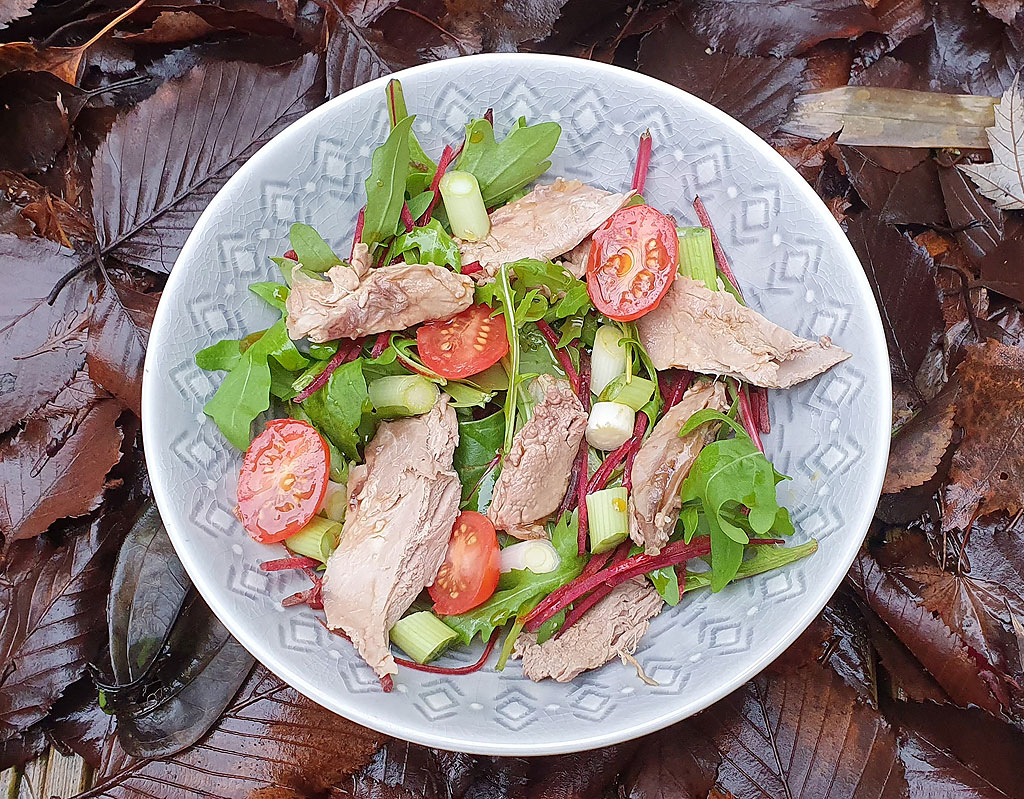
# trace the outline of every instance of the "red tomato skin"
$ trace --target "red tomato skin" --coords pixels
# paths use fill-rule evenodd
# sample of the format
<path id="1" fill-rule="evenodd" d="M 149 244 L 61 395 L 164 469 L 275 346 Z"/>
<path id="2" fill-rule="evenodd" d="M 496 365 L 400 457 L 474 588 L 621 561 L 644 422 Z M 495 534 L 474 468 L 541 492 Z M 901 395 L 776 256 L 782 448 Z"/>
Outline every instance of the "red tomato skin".
<path id="1" fill-rule="evenodd" d="M 252 442 L 244 457 L 237 492 L 238 505 L 236 513 L 252 538 L 261 543 L 279 542 L 302 529 L 316 514 L 323 502 L 329 477 L 329 451 L 326 443 L 314 427 L 305 422 L 291 419 L 276 419 L 268 422 L 264 430 Z M 286 508 L 279 504 L 267 513 L 268 502 L 275 498 L 275 487 L 270 479 L 282 473 L 282 479 L 290 475 L 304 493 L 299 496 L 292 495 L 292 507 Z M 290 488 L 279 485 L 276 498 L 285 500 Z M 303 468 L 302 483 L 287 467 Z M 279 454 L 286 448 L 292 449 L 285 456 Z"/>
<path id="2" fill-rule="evenodd" d="M 455 521 L 448 552 L 435 581 L 427 590 L 434 601 L 434 612 L 440 615 L 455 615 L 466 612 L 482 604 L 494 594 L 500 577 L 500 551 L 494 526 L 486 516 L 473 511 L 463 511 Z M 443 575 L 446 568 L 459 587 L 454 597 Z M 462 545 L 458 539 L 461 535 L 477 537 L 473 544 Z M 458 584 L 459 578 L 476 579 L 476 583 Z M 463 558 L 462 562 L 457 562 L 457 558 Z"/>
<path id="3" fill-rule="evenodd" d="M 592 234 L 593 242 L 589 252 L 587 264 L 587 278 L 588 292 L 596 308 L 608 318 L 618 321 L 632 321 L 656 308 L 670 287 L 678 268 L 678 241 L 675 226 L 669 218 L 650 206 L 639 205 L 623 208 L 616 212 Z M 625 248 L 631 255 L 631 269 L 623 276 L 607 276 L 608 260 L 619 256 Z M 639 270 L 632 268 L 644 254 L 644 247 L 649 244 L 654 248 L 653 255 L 657 263 L 656 269 L 646 268 L 647 264 L 641 264 Z M 636 282 L 642 279 L 651 285 L 643 287 Z M 631 277 L 631 286 L 625 286 L 625 277 Z M 618 296 L 606 297 L 606 290 Z M 631 292 L 640 289 L 640 295 Z"/>
<path id="4" fill-rule="evenodd" d="M 458 379 L 478 374 L 496 363 L 507 354 L 509 347 L 503 315 L 491 317 L 493 310 L 487 305 L 474 305 L 447 320 L 423 323 L 417 331 L 417 346 L 420 357 L 428 368 L 445 378 Z M 480 344 L 477 335 L 486 327 L 486 342 Z"/>

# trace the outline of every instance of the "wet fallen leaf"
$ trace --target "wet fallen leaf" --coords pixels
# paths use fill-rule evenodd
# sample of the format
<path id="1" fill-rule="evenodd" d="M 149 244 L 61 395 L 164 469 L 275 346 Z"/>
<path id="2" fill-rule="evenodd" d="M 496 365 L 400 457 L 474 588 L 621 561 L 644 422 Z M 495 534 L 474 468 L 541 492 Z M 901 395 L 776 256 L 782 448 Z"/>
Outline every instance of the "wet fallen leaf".
<path id="1" fill-rule="evenodd" d="M 60 751 L 74 753 L 82 757 L 91 768 L 96 769 L 101 765 L 104 748 L 116 740 L 116 717 L 103 711 L 99 704 L 98 691 L 90 677 L 86 676 L 70 687 L 53 707 L 50 718 L 47 722 L 47 736 Z"/>
<path id="2" fill-rule="evenodd" d="M 742 57 L 721 51 L 708 53 L 706 43 L 693 35 L 681 12 L 643 38 L 639 54 L 640 69 L 690 92 L 721 108 L 764 137 L 771 135 L 785 115 L 792 100 L 796 96 L 804 63 L 799 59 L 782 59 L 767 57 Z"/>
<path id="3" fill-rule="evenodd" d="M 0 741 L 0 772 L 13 768 L 20 768 L 43 753 L 46 747 L 46 736 L 44 732 L 42 723 L 37 723 L 21 733 Z"/>
<path id="4" fill-rule="evenodd" d="M 838 131 L 828 137 L 817 141 L 788 134 L 777 134 L 772 141 L 773 147 L 809 182 L 813 185 L 816 181 L 827 161 L 829 151 L 835 144 L 839 135 Z"/>
<path id="5" fill-rule="evenodd" d="M 0 106 L 0 130 L 4 130 L 3 145 L 0 149 L 0 169 L 36 174 L 51 167 L 57 154 L 68 142 L 72 125 L 89 98 L 85 92 L 48 73 L 18 71 L 0 75 L 0 94 L 5 100 Z"/>
<path id="6" fill-rule="evenodd" d="M 1019 91 L 1019 74 L 1003 94 L 1001 100 L 995 107 L 995 126 L 985 129 L 994 161 L 988 164 L 969 164 L 958 167 L 973 180 L 981 194 L 994 202 L 1000 210 L 1024 210 L 1024 168 L 1021 163 L 1024 158 L 1024 135 L 1020 130 L 1024 123 L 1024 95 Z"/>
<path id="7" fill-rule="evenodd" d="M 1024 4 L 1024 0 L 980 0 L 980 5 L 993 16 L 1000 20 L 1008 25 L 1012 24 L 1021 8 Z"/>
<path id="8" fill-rule="evenodd" d="M 214 5 L 185 4 L 181 5 L 155 3 L 148 4 L 132 17 L 132 25 L 145 25 L 144 30 L 134 33 L 114 33 L 115 38 L 134 43 L 155 44 L 175 44 L 186 43 L 212 35 L 224 33 L 287 37 L 291 35 L 291 29 L 287 24 L 263 13 L 242 8 L 226 8 Z"/>
<path id="9" fill-rule="evenodd" d="M 93 379 L 114 395 L 141 418 L 141 397 L 143 361 L 159 295 L 139 292 L 112 277 L 101 289 L 89 326 L 86 361 Z"/>
<path id="10" fill-rule="evenodd" d="M 933 260 L 924 249 L 903 234 L 869 214 L 859 214 L 850 220 L 847 233 L 866 273 L 879 306 L 883 311 L 883 321 L 894 375 L 903 380 L 912 379 L 929 351 L 938 339 L 942 330 L 941 312 L 934 279 L 935 269 Z"/>
<path id="11" fill-rule="evenodd" d="M 9 24 L 15 20 L 29 15 L 37 0 L 8 0 L 0 9 L 0 29 L 6 28 Z"/>
<path id="12" fill-rule="evenodd" d="M 732 53 L 783 56 L 798 55 L 825 39 L 851 39 L 865 32 L 878 29 L 878 22 L 863 0 L 798 0 L 790 2 L 751 3 L 732 0 L 697 0 L 686 5 L 679 13 L 685 24 L 715 49 L 720 48 Z"/>
<path id="13" fill-rule="evenodd" d="M 925 0 L 880 0 L 870 4 L 877 21 L 877 30 L 885 36 L 885 50 L 892 50 L 908 38 L 926 30 L 929 24 L 929 15 Z"/>
<path id="14" fill-rule="evenodd" d="M 964 430 L 964 438 L 953 457 L 949 483 L 943 497 L 943 530 L 967 529 L 978 516 L 1004 510 L 1012 514 L 1024 507 L 1024 350 L 989 340 L 983 345 L 968 346 L 966 358 L 956 371 L 960 389 L 956 421 Z"/>
<path id="15" fill-rule="evenodd" d="M 105 635 L 104 598 L 119 537 L 124 531 L 118 514 L 112 513 L 71 532 L 59 547 L 46 538 L 17 542 L 5 554 L 0 589 L 0 660 L 6 666 L 0 685 L 0 741 L 5 740 L 44 717 L 65 688 L 76 681 L 101 648 Z"/>
<path id="16" fill-rule="evenodd" d="M 15 541 L 37 536 L 58 519 L 80 516 L 96 508 L 102 500 L 107 473 L 119 460 L 122 435 L 115 423 L 121 411 L 120 406 L 92 382 L 86 371 L 81 371 L 56 397 L 28 419 L 23 428 L 0 444 L 0 531 L 8 548 Z"/>
<path id="17" fill-rule="evenodd" d="M 948 225 L 937 169 L 927 150 L 919 149 L 844 146 L 840 148 L 848 176 L 861 199 L 881 220 L 897 224 L 917 224 L 944 227 Z"/>
<path id="18" fill-rule="evenodd" d="M 882 493 L 892 494 L 926 483 L 935 476 L 953 438 L 956 407 L 951 392 L 945 396 L 938 398 L 900 429 L 892 441 Z"/>
<path id="19" fill-rule="evenodd" d="M 88 796 L 115 799 L 133 799 L 143 794 L 153 799 L 209 799 L 211 795 L 228 799 L 244 799 L 257 789 L 275 787 L 290 788 L 302 795 L 317 794 L 366 764 L 380 744 L 381 737 L 339 717 L 304 697 L 258 665 L 210 733 L 195 746 L 171 758 L 134 760 L 117 745 L 109 747 Z"/>
<path id="20" fill-rule="evenodd" d="M 819 663 L 829 666 L 849 686 L 857 693 L 861 700 L 877 708 L 878 704 L 878 687 L 875 666 L 875 654 L 869 632 L 860 609 L 848 591 L 840 590 L 831 599 L 816 622 L 826 626 L 827 636 L 823 642 L 823 651 L 815 658 Z"/>
<path id="21" fill-rule="evenodd" d="M 270 68 L 243 62 L 207 62 L 193 68 L 181 79 L 162 84 L 156 93 L 119 117 L 94 155 L 92 166 L 91 201 L 101 251 L 125 263 L 167 273 L 198 216 L 222 185 L 260 146 L 290 122 L 319 103 L 324 97 L 317 56 L 309 55 L 285 66 Z M 255 106 L 250 100 L 254 95 L 261 99 Z"/>
<path id="22" fill-rule="evenodd" d="M 398 4 L 398 0 L 340 0 L 340 11 L 348 16 L 355 25 L 364 27 L 373 22 L 386 12 Z"/>
<path id="23" fill-rule="evenodd" d="M 20 174 L 8 171 L 0 171 L 0 193 L 19 208 L 21 216 L 32 223 L 36 234 L 69 248 L 73 246 L 72 239 L 85 242 L 93 239 L 92 224 L 80 211 L 58 197 L 54 197 L 47 188 Z"/>
<path id="24" fill-rule="evenodd" d="M 1022 66 L 1022 31 L 977 11 L 973 3 L 949 2 L 930 2 L 932 45 L 928 50 L 924 67 L 933 80 L 933 90 L 950 91 L 965 91 L 971 94 L 997 97 L 1009 86 Z"/>
<path id="25" fill-rule="evenodd" d="M 619 796 L 623 799 L 675 799 L 679 797 L 707 797 L 714 786 L 722 756 L 713 745 L 694 731 L 688 722 L 683 722 L 643 740 L 640 750 L 623 777 Z"/>
<path id="26" fill-rule="evenodd" d="M 381 54 L 383 43 L 375 32 L 361 29 L 347 16 L 339 12 L 332 6 L 326 11 L 324 31 L 327 38 L 326 47 L 326 72 L 328 97 L 335 97 L 355 86 L 391 72 L 393 67 Z"/>

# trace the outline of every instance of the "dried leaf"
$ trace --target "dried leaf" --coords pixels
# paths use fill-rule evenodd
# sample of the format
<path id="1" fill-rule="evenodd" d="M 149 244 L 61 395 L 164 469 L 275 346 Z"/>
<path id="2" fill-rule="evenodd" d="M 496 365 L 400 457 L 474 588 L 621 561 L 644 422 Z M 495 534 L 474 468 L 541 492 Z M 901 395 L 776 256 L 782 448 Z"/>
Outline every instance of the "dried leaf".
<path id="1" fill-rule="evenodd" d="M 193 68 L 185 77 L 161 85 L 156 93 L 119 117 L 94 155 L 91 185 L 92 209 L 102 254 L 158 272 L 168 272 L 198 216 L 222 185 L 250 155 L 286 125 L 319 103 L 324 95 L 316 56 L 310 55 L 283 67 L 269 67 L 243 62 L 207 62 Z"/>
<path id="2" fill-rule="evenodd" d="M 870 4 L 878 21 L 876 29 L 886 37 L 886 50 L 891 50 L 910 37 L 919 34 L 927 28 L 930 22 L 925 0 L 881 0 Z"/>
<path id="3" fill-rule="evenodd" d="M 976 95 L 998 97 L 1012 82 L 1015 75 L 1024 65 L 1024 32 L 977 11 L 974 4 L 969 2 L 945 2 L 930 0 L 933 43 L 926 54 L 927 63 L 920 66 L 931 78 L 931 89 L 942 91 L 962 91 Z"/>
<path id="4" fill-rule="evenodd" d="M 980 0 L 980 5 L 990 14 L 1008 25 L 1013 23 L 1018 13 L 1024 5 L 1024 0 Z"/>
<path id="5" fill-rule="evenodd" d="M 326 59 L 327 92 L 329 97 L 335 97 L 355 86 L 392 72 L 392 65 L 381 55 L 382 45 L 375 32 L 362 30 L 348 17 L 330 6 L 326 12 L 324 29 L 327 37 Z"/>
<path id="6" fill-rule="evenodd" d="M 0 192 L 10 201 L 21 208 L 21 215 L 35 226 L 36 234 L 69 248 L 73 246 L 70 240 L 93 241 L 93 231 L 91 222 L 79 211 L 60 198 L 53 196 L 48 189 L 22 175 L 8 171 L 0 171 Z"/>
<path id="7" fill-rule="evenodd" d="M 881 311 L 894 374 L 902 380 L 912 379 L 929 351 L 942 333 L 942 317 L 934 279 L 935 265 L 927 251 L 899 232 L 866 213 L 861 213 L 849 221 L 848 236 L 861 261 Z"/>
<path id="8" fill-rule="evenodd" d="M 116 745 L 110 748 L 87 796 L 114 799 L 134 799 L 144 793 L 150 799 L 208 799 L 212 796 L 243 799 L 260 788 L 290 788 L 302 795 L 324 791 L 344 776 L 363 766 L 380 744 L 382 737 L 344 720 L 303 696 L 258 665 L 210 733 L 197 745 L 171 758 L 134 760 Z"/>
<path id="9" fill-rule="evenodd" d="M 817 141 L 788 134 L 777 134 L 772 140 L 772 146 L 812 185 L 816 182 L 827 161 L 827 155 L 837 140 L 839 135 L 838 131 L 826 138 Z"/>
<path id="10" fill-rule="evenodd" d="M 797 55 L 826 39 L 851 39 L 861 34 L 878 29 L 878 22 L 862 0 L 793 0 L 789 2 L 756 3 L 733 0 L 696 0 L 685 5 L 679 13 L 685 25 L 714 48 L 738 54 L 772 55 L 781 57 Z"/>
<path id="11" fill-rule="evenodd" d="M 87 675 L 69 688 L 53 707 L 47 725 L 47 735 L 58 749 L 67 752 L 73 752 L 83 758 L 91 768 L 98 769 L 102 761 L 104 748 L 115 741 L 116 723 L 115 716 L 104 712 L 99 703 L 98 690 Z"/>
<path id="12" fill-rule="evenodd" d="M 641 36 L 659 26 L 674 13 L 674 4 L 659 2 L 632 2 L 628 0 L 568 0 L 562 6 L 557 19 L 549 35 L 535 43 L 524 43 L 524 49 L 582 57 L 612 63 L 622 42 L 633 37 Z M 629 66 L 635 67 L 635 56 Z"/>
<path id="13" fill-rule="evenodd" d="M 708 53 L 706 44 L 693 35 L 680 12 L 643 38 L 639 54 L 640 69 L 697 95 L 732 115 L 761 135 L 768 136 L 775 130 L 796 94 L 804 63 L 799 59 L 782 59 L 767 57 L 744 57 L 721 52 Z"/>
<path id="14" fill-rule="evenodd" d="M 159 295 L 141 293 L 124 284 L 119 285 L 113 278 L 104 284 L 94 309 L 89 328 L 86 359 L 92 378 L 114 395 L 141 418 L 141 396 L 143 363 Z"/>
<path id="15" fill-rule="evenodd" d="M 877 708 L 878 704 L 878 688 L 875 667 L 875 655 L 869 632 L 861 612 L 850 593 L 841 590 L 834 595 L 817 620 L 829 631 L 823 651 L 817 661 L 830 667 L 857 693 L 861 700 Z"/>
<path id="16" fill-rule="evenodd" d="M 132 18 L 133 23 L 146 25 L 145 29 L 136 33 L 116 33 L 115 38 L 134 43 L 159 44 L 186 43 L 218 33 L 239 33 L 270 37 L 289 37 L 293 34 L 289 25 L 264 13 L 236 8 L 224 8 L 214 5 L 189 4 L 181 6 L 152 4 L 148 5 Z"/>
<path id="17" fill-rule="evenodd" d="M 0 444 L 0 531 L 8 548 L 15 541 L 37 536 L 58 519 L 80 516 L 96 508 L 101 502 L 108 472 L 119 460 L 122 435 L 115 423 L 121 411 L 119 405 L 93 383 L 86 371 L 82 371 L 51 401 L 29 419 L 22 430 Z"/>
<path id="18" fill-rule="evenodd" d="M 42 723 L 37 723 L 21 733 L 0 741 L 0 774 L 8 769 L 18 768 L 35 759 L 45 751 L 47 742 Z"/>
<path id="19" fill-rule="evenodd" d="M 935 476 L 952 440 L 954 429 L 954 416 L 957 406 L 950 400 L 951 394 L 941 397 L 931 403 L 911 421 L 902 427 L 892 440 L 882 494 L 893 494 L 912 487 L 923 485 Z"/>
<path id="20" fill-rule="evenodd" d="M 943 530 L 967 529 L 976 517 L 1002 510 L 1014 514 L 1024 506 L 1024 350 L 989 340 L 983 345 L 968 346 L 966 358 L 955 372 L 960 388 L 956 421 L 964 430 L 964 438 L 953 457 L 949 483 L 943 497 Z"/>
<path id="21" fill-rule="evenodd" d="M 341 0 L 340 5 L 341 12 L 348 16 L 354 25 L 362 27 L 368 26 L 386 12 L 398 4 L 399 0 Z"/>
<path id="22" fill-rule="evenodd" d="M 848 177 L 862 200 L 881 220 L 895 224 L 916 224 L 945 227 L 948 223 L 936 166 L 926 150 L 890 147 L 840 147 Z"/>
<path id="23" fill-rule="evenodd" d="M 709 741 L 698 735 L 689 722 L 683 722 L 643 740 L 640 750 L 623 777 L 619 796 L 623 799 L 678 799 L 682 797 L 706 797 L 714 786 L 722 756 Z"/>
<path id="24" fill-rule="evenodd" d="M 0 29 L 6 28 L 9 24 L 15 20 L 29 15 L 37 0 L 7 0 L 0 9 Z"/>
<path id="25" fill-rule="evenodd" d="M 982 195 L 992 200 L 1000 210 L 1024 210 L 1024 140 L 1024 98 L 1018 88 L 1019 73 L 995 107 L 995 126 L 985 128 L 993 158 L 993 163 L 962 165 L 958 167 L 971 177 Z"/>
<path id="26" fill-rule="evenodd" d="M 0 107 L 0 130 L 4 131 L 0 150 L 0 169 L 36 174 L 51 167 L 57 154 L 68 142 L 72 125 L 87 101 L 87 93 L 46 72 L 18 72 L 0 75 L 0 95 L 5 98 Z"/>
<path id="27" fill-rule="evenodd" d="M 44 537 L 15 543 L 6 553 L 0 584 L 0 662 L 5 666 L 0 688 L 0 740 L 7 739 L 45 716 L 64 688 L 76 681 L 102 646 L 105 630 L 103 601 L 119 536 L 124 532 L 119 515 L 111 513 L 72 535 L 59 547 Z"/>
<path id="28" fill-rule="evenodd" d="M 835 672 L 812 663 L 802 667 L 773 670 L 772 674 L 759 676 L 692 721 L 695 728 L 717 746 L 722 758 L 716 785 L 737 797 L 758 796 L 768 799 L 819 799 L 897 797 L 905 795 L 903 768 L 898 758 L 895 736 L 877 711 L 859 701 L 856 694 Z"/>

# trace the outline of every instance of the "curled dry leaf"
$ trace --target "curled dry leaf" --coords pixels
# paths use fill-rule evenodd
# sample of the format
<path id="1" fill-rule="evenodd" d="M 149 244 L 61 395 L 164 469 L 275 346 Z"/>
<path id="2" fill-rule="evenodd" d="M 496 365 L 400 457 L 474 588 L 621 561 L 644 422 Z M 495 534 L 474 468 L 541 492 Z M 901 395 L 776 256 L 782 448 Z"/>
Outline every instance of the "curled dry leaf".
<path id="1" fill-rule="evenodd" d="M 95 306 L 89 327 L 86 360 L 92 377 L 141 418 L 141 396 L 143 363 L 159 295 L 142 293 L 112 278 L 105 282 Z"/>
<path id="2" fill-rule="evenodd" d="M 963 165 L 958 167 L 971 177 L 981 194 L 992 200 L 1000 210 L 1024 210 L 1024 98 L 1019 89 L 1019 73 L 995 108 L 995 126 L 986 129 L 993 160 L 991 164 L 975 164 Z"/>
<path id="3" fill-rule="evenodd" d="M 744 57 L 721 52 L 708 53 L 706 44 L 694 35 L 680 12 L 643 38 L 639 54 L 639 66 L 643 71 L 693 93 L 724 110 L 763 136 L 772 135 L 799 89 L 799 83 L 804 64 L 801 59 L 783 59 L 768 57 Z"/>
<path id="4" fill-rule="evenodd" d="M 948 224 L 936 167 L 927 150 L 906 148 L 842 146 L 841 150 L 846 172 L 861 199 L 881 220 L 897 224 L 917 224 L 944 227 Z"/>
<path id="5" fill-rule="evenodd" d="M 1024 4 L 1024 0 L 980 0 L 980 5 L 990 14 L 1008 25 L 1012 24 Z"/>
<path id="6" fill-rule="evenodd" d="M 0 171 L 0 192 L 10 201 L 21 208 L 21 216 L 33 224 L 37 235 L 68 247 L 72 247 L 71 239 L 86 241 L 94 240 L 91 222 L 77 209 L 58 197 L 54 197 L 48 189 L 23 175 L 9 171 Z"/>
<path id="7" fill-rule="evenodd" d="M 0 76 L 0 94 L 5 100 L 0 106 L 0 128 L 3 132 L 3 145 L 0 149 L 0 168 L 33 174 L 39 173 L 51 167 L 58 153 L 68 142 L 71 132 L 71 126 L 87 101 L 88 94 L 46 72 L 29 72 L 17 71 Z"/>
<path id="8" fill-rule="evenodd" d="M 163 759 L 133 759 L 117 745 L 109 746 L 92 788 L 76 798 L 132 799 L 143 794 L 152 799 L 207 799 L 211 796 L 244 799 L 256 790 L 273 787 L 288 788 L 302 795 L 318 794 L 367 763 L 382 741 L 380 736 L 346 721 L 301 695 L 258 664 L 212 730 L 195 746 L 175 756 Z"/>
<path id="9" fill-rule="evenodd" d="M 954 429 L 954 415 L 957 407 L 952 400 L 953 392 L 949 392 L 935 400 L 903 427 L 893 438 L 882 491 L 883 494 L 893 494 L 912 487 L 923 485 L 935 476 L 952 440 Z"/>
<path id="10" fill-rule="evenodd" d="M 181 246 L 203 209 L 225 182 L 251 154 L 285 126 L 323 100 L 318 57 L 311 55 L 278 68 L 243 62 L 205 62 L 191 69 L 183 78 L 162 84 L 155 94 L 119 116 L 96 151 L 92 162 L 91 201 L 99 244 L 104 255 L 158 272 L 169 272 Z"/>
<path id="11" fill-rule="evenodd" d="M 121 411 L 118 403 L 92 382 L 84 369 L 51 401 L 27 420 L 25 427 L 0 444 L 0 531 L 8 548 L 15 541 L 38 536 L 58 519 L 81 516 L 98 507 L 102 499 L 108 471 L 120 460 L 121 431 L 114 425 Z"/>
<path id="12" fill-rule="evenodd" d="M 328 97 L 335 97 L 353 87 L 391 72 L 393 66 L 382 56 L 383 44 L 375 31 L 360 28 L 347 15 L 340 13 L 331 5 L 325 13 L 324 34 L 326 38 L 326 76 Z"/>
<path id="13" fill-rule="evenodd" d="M 5 431 L 50 400 L 67 384 L 84 363 L 86 332 L 94 298 L 95 280 L 89 273 L 80 274 L 67 284 L 52 306 L 47 304 L 47 298 L 54 286 L 65 274 L 79 266 L 80 260 L 70 251 L 44 239 L 34 238 L 27 239 L 8 234 L 0 234 L 0 272 L 5 288 L 0 294 L 0 431 Z"/>
<path id="14" fill-rule="evenodd" d="M 0 585 L 0 662 L 5 666 L 0 688 L 0 741 L 5 740 L 44 717 L 65 688 L 77 680 L 103 644 L 105 625 L 103 605 L 118 540 L 123 531 L 121 515 L 112 512 L 66 536 L 65 542 L 58 547 L 45 537 L 16 543 L 6 551 Z"/>
<path id="15" fill-rule="evenodd" d="M 1014 514 L 1024 506 L 1024 350 L 989 340 L 983 345 L 968 345 L 966 357 L 957 370 L 956 377 L 959 384 L 959 396 L 956 421 L 964 430 L 964 438 L 953 457 L 949 483 L 943 495 L 943 530 L 967 529 L 978 516 L 1002 510 Z"/>

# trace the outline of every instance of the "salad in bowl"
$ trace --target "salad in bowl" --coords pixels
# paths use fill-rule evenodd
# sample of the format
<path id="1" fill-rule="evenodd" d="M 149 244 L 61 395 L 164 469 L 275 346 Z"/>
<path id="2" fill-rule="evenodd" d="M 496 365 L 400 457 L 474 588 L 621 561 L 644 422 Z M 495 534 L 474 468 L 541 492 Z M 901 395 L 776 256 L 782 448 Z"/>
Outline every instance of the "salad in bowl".
<path id="1" fill-rule="evenodd" d="M 766 391 L 783 391 L 816 377 L 850 356 L 826 337 L 802 338 L 748 306 L 699 196 L 690 198 L 702 226 L 684 227 L 644 200 L 645 178 L 657 145 L 646 132 L 637 142 L 631 186 L 598 186 L 547 175 L 561 131 L 556 121 L 470 119 L 462 139 L 430 154 L 421 147 L 399 83 L 393 79 L 385 92 L 391 131 L 374 152 L 362 209 L 345 252 L 337 253 L 313 227 L 296 222 L 277 262 L 281 280 L 254 283 L 251 290 L 281 313 L 278 322 L 242 337 L 213 342 L 195 354 L 196 365 L 225 375 L 203 410 L 244 456 L 236 492 L 239 532 L 269 546 L 262 570 L 298 569 L 309 575 L 309 588 L 281 599 L 348 639 L 388 692 L 403 667 L 459 675 L 477 670 L 497 652 L 495 669 L 516 658 L 529 679 L 569 681 L 616 658 L 632 664 L 641 680 L 653 682 L 634 655 L 653 618 L 695 590 L 718 592 L 733 581 L 781 568 L 816 552 L 816 541 L 786 545 L 795 528 L 776 491 L 783 476 L 765 456 L 760 437 L 771 429 Z M 452 646 L 480 647 L 475 664 L 445 665 Z"/>

